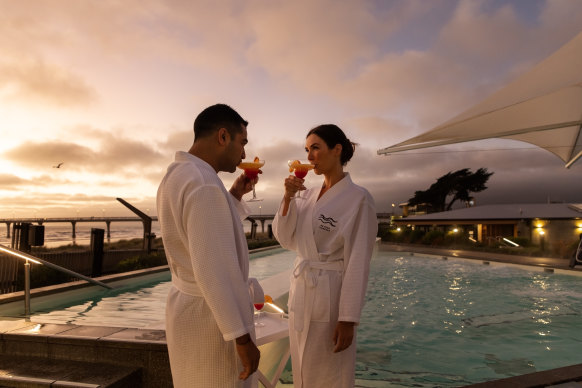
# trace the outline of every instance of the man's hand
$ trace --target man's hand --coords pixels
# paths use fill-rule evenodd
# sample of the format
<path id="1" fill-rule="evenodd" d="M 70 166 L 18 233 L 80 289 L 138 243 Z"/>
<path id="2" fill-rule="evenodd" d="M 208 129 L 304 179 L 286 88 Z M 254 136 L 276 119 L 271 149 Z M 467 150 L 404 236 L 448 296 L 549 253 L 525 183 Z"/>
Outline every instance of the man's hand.
<path id="1" fill-rule="evenodd" d="M 236 199 L 240 201 L 243 195 L 251 191 L 253 187 L 253 184 L 257 183 L 259 179 L 258 178 L 251 180 L 244 174 L 239 175 L 233 183 L 229 191 Z M 262 170 L 259 170 L 259 174 L 262 174 Z"/>
<path id="2" fill-rule="evenodd" d="M 236 342 L 236 349 L 243 366 L 243 371 L 239 375 L 239 380 L 245 380 L 253 374 L 258 368 L 260 356 L 260 352 L 253 341 L 251 339 L 249 334 L 245 334 L 245 335 L 237 338 L 235 342 Z"/>
<path id="3" fill-rule="evenodd" d="M 333 338 L 333 342 L 335 345 L 333 352 L 336 353 L 340 352 L 348 348 L 352 343 L 354 335 L 354 328 L 355 322 L 350 322 L 342 321 L 338 322 L 334 331 Z"/>

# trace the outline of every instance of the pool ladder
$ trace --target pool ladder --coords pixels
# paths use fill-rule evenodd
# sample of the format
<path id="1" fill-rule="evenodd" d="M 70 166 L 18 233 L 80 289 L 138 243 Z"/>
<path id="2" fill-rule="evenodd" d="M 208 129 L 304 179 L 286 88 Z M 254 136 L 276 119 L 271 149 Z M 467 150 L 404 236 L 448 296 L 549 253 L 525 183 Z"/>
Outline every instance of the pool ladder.
<path id="1" fill-rule="evenodd" d="M 24 265 L 24 291 L 25 315 L 30 316 L 30 261 L 36 264 L 40 264 L 71 276 L 84 280 L 88 282 L 108 289 L 112 289 L 112 287 L 99 281 L 52 263 L 29 254 L 0 244 L 0 251 L 26 261 Z"/>

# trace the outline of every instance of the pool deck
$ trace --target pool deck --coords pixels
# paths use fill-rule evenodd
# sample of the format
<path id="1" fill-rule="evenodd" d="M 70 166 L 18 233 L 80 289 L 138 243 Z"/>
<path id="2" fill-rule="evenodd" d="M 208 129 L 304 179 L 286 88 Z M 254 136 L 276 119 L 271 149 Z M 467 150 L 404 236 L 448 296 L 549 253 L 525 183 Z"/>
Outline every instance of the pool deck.
<path id="1" fill-rule="evenodd" d="M 439 248 L 429 247 L 418 245 L 395 244 L 381 243 L 379 247 L 380 251 L 407 252 L 418 254 L 422 254 L 478 260 L 485 262 L 495 262 L 526 266 L 541 267 L 547 272 L 562 271 L 569 271 L 577 275 L 582 274 L 582 266 L 570 268 L 568 259 L 541 257 L 533 257 L 486 252 Z M 469 385 L 463 388 L 529 388 L 540 387 L 563 388 L 582 388 L 582 363 L 559 368 L 512 377 Z"/>
<path id="2" fill-rule="evenodd" d="M 26 319 L 0 320 L 0 363 L 8 367 L 7 362 L 12 360 L 14 373 L 19 365 L 26 361 L 37 363 L 42 359 L 61 360 L 71 363 L 84 363 L 79 367 L 86 367 L 85 363 L 89 363 L 93 373 L 86 382 L 93 383 L 79 386 L 91 387 L 108 386 L 100 379 L 105 375 L 100 368 L 110 368 L 113 363 L 117 368 L 114 372 L 127 379 L 139 379 L 141 383 L 120 386 L 171 387 L 171 382 L 165 337 L 165 330 L 125 328 L 95 327 L 49 324 L 37 324 Z M 485 263 L 494 262 L 540 267 L 549 272 L 569 271 L 582 275 L 581 266 L 572 269 L 568 267 L 569 261 L 564 259 L 497 254 L 486 252 L 435 248 L 423 246 L 381 243 L 379 247 L 380 251 L 406 252 L 444 257 L 479 260 Z M 475 384 L 466 386 L 472 388 L 523 388 L 542 387 L 565 388 L 582 388 L 582 364 L 578 364 L 530 374 Z M 39 374 L 33 374 L 40 386 L 59 386 L 59 382 L 71 382 L 71 369 L 63 370 L 63 365 L 39 365 Z M 61 286 L 54 286 L 49 289 L 36 290 L 37 296 L 47 293 L 62 292 Z M 12 379 L 0 372 L 0 385 L 4 386 Z M 7 386 L 17 387 L 30 385 L 18 385 L 16 380 Z M 142 275 L 139 273 L 120 275 L 128 277 Z M 56 370 L 55 375 L 49 375 L 47 370 Z M 278 387 L 291 386 L 279 382 Z M 356 386 L 370 386 L 360 384 L 356 380 Z M 276 282 L 276 286 L 283 286 Z"/>

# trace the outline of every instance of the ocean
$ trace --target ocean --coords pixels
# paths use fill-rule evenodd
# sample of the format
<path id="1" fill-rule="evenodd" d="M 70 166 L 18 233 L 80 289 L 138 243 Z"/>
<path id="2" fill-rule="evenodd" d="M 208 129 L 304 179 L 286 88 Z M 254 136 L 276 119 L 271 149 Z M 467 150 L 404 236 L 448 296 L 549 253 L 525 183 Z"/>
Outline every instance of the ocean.
<path id="1" fill-rule="evenodd" d="M 78 222 L 76 225 L 76 238 L 72 239 L 72 227 L 70 223 L 45 223 L 44 247 L 49 248 L 72 244 L 83 245 L 90 245 L 91 228 L 99 228 L 105 230 L 105 242 L 114 242 L 125 239 L 143 238 L 143 226 L 141 222 L 111 222 L 110 227 L 110 239 L 107 239 L 107 228 L 105 223 L 101 222 Z M 11 239 L 7 238 L 7 234 L 6 225 L 0 225 L 0 244 L 11 246 Z M 152 231 L 157 237 L 161 237 L 160 226 L 155 220 L 152 224 Z M 243 222 L 245 232 L 250 232 L 250 222 Z M 259 233 L 261 230 L 259 223 Z"/>

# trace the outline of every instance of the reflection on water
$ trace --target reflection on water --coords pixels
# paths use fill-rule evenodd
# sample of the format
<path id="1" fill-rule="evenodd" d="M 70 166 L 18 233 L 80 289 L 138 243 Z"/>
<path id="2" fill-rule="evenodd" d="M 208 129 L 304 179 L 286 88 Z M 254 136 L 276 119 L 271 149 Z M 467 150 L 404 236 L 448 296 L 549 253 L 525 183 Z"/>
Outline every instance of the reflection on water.
<path id="1" fill-rule="evenodd" d="M 374 387 L 416 386 L 421 387 L 453 387 L 564 366 L 582 362 L 579 333 L 582 329 L 582 285 L 578 277 L 529 271 L 509 266 L 485 266 L 477 261 L 428 259 L 419 256 L 405 257 L 384 253 L 382 259 L 375 259 L 372 263 L 367 299 L 358 333 L 358 362 L 357 379 L 376 381 Z"/>

